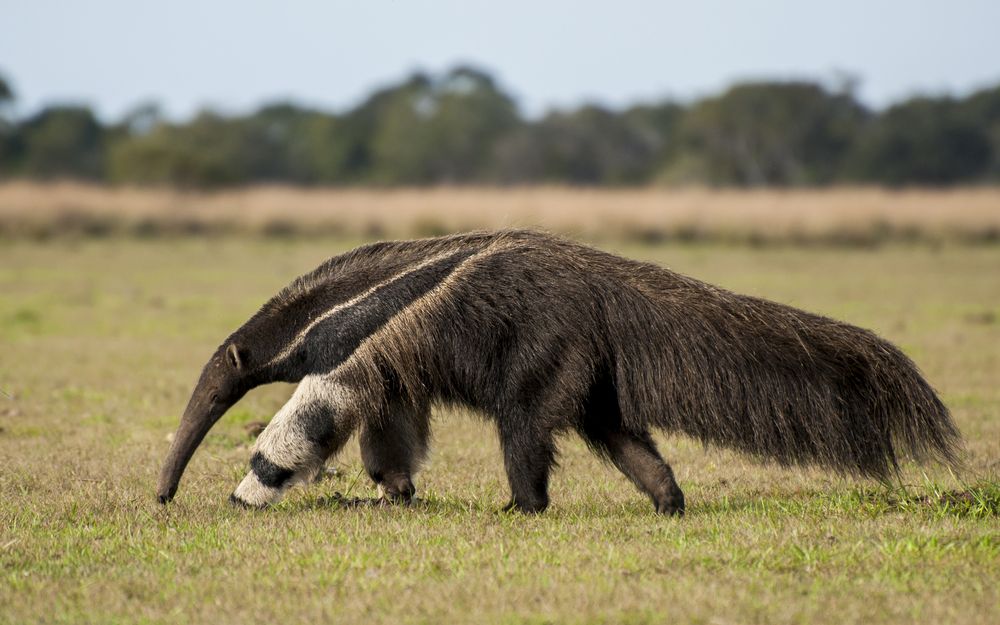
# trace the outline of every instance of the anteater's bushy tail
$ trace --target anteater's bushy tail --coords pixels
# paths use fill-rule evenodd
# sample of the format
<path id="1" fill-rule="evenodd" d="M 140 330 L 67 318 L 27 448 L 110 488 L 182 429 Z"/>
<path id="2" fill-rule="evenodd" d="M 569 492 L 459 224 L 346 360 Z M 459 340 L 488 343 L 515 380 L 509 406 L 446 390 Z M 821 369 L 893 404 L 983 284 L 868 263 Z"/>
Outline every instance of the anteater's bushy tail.
<path id="1" fill-rule="evenodd" d="M 640 426 L 655 426 L 787 464 L 818 464 L 838 471 L 883 479 L 898 475 L 901 459 L 936 460 L 956 467 L 961 437 L 948 411 L 912 361 L 896 347 L 867 330 L 764 300 L 742 296 L 693 281 L 680 288 L 675 287 L 633 303 L 630 314 L 612 320 L 618 345 L 615 374 L 623 416 Z"/>

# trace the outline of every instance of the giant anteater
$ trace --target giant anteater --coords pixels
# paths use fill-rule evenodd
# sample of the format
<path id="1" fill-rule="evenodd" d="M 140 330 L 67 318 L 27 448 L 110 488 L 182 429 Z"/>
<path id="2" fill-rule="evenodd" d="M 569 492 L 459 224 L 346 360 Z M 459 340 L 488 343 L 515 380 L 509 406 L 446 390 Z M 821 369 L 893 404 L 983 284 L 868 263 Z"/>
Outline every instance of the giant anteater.
<path id="1" fill-rule="evenodd" d="M 913 363 L 898 348 L 867 330 L 770 301 L 736 294 L 651 264 L 633 261 L 547 234 L 530 231 L 498 231 L 367 245 L 333 258 L 287 286 L 222 343 L 205 366 L 182 419 L 162 471 L 158 491 L 160 502 L 169 501 L 192 454 L 215 422 L 250 389 L 273 381 L 299 382 L 297 390 L 260 436 L 250 458 L 250 471 L 230 498 L 235 503 L 256 508 L 276 501 L 290 484 L 307 479 L 359 429 L 364 467 L 387 499 L 408 501 L 414 491 L 411 477 L 428 448 L 430 405 L 443 402 L 469 407 L 496 423 L 512 496 L 507 508 L 536 513 L 548 505 L 547 483 L 556 452 L 555 435 L 574 430 L 650 497 L 659 513 L 683 513 L 684 496 L 649 435 L 655 427 L 786 464 L 817 464 L 837 471 L 884 479 L 897 473 L 902 454 L 954 463 L 960 439 L 948 411 Z"/>

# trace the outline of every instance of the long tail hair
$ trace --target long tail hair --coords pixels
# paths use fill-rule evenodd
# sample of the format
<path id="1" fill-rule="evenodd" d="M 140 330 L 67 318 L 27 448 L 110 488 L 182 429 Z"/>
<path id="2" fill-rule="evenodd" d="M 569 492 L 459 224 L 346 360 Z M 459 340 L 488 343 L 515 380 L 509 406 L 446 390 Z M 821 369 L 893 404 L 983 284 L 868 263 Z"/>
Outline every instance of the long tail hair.
<path id="1" fill-rule="evenodd" d="M 898 474 L 901 457 L 908 456 L 920 461 L 934 459 L 956 467 L 960 436 L 949 412 L 912 361 L 895 346 L 864 329 L 766 300 L 739 295 L 671 273 L 669 281 L 648 280 L 644 294 L 609 320 L 615 347 L 615 375 L 623 419 L 684 434 L 787 464 L 817 464 L 839 471 L 885 480 Z"/>

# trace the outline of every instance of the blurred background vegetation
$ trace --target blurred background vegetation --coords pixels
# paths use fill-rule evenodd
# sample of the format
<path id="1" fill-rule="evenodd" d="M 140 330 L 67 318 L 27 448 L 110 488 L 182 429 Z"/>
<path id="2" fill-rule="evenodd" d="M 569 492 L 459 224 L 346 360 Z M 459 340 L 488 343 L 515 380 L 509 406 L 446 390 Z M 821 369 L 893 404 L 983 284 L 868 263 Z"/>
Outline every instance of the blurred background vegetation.
<path id="1" fill-rule="evenodd" d="M 461 65 L 440 75 L 418 73 L 372 94 L 356 108 L 340 113 L 311 109 L 290 102 L 270 103 L 247 115 L 225 115 L 207 110 L 182 123 L 165 118 L 155 103 L 142 103 L 114 123 L 104 123 L 85 105 L 52 105 L 23 118 L 15 115 L 16 90 L 10 80 L 0 76 L 0 179 L 73 179 L 120 184 L 206 189 L 254 184 L 405 186 L 554 184 L 584 186 L 696 185 L 718 187 L 809 187 L 841 184 L 938 186 L 1000 183 L 1000 85 L 962 97 L 914 97 L 878 111 L 859 103 L 850 80 L 837 87 L 811 82 L 754 82 L 734 85 L 723 93 L 692 102 L 665 101 L 637 104 L 621 111 L 587 104 L 571 110 L 553 110 L 537 119 L 526 118 L 508 93 L 485 70 Z"/>

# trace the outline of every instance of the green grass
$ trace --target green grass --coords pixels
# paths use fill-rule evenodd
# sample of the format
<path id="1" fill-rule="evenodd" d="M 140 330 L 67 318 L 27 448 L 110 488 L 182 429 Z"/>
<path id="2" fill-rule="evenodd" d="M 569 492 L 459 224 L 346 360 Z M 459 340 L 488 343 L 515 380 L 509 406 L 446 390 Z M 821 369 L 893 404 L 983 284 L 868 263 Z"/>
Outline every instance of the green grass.
<path id="1" fill-rule="evenodd" d="M 619 248 L 628 255 L 652 259 L 700 278 L 869 326 L 902 346 L 920 365 L 952 409 L 967 441 L 968 471 L 956 477 L 940 467 L 907 467 L 902 483 L 891 487 L 807 470 L 784 470 L 682 439 L 660 440 L 689 500 L 684 519 L 658 518 L 638 492 L 573 438 L 563 440 L 561 466 L 553 477 L 551 510 L 538 518 L 497 513 L 507 496 L 495 435 L 487 425 L 459 412 L 438 415 L 433 456 L 418 478 L 420 502 L 410 508 L 340 507 L 330 495 L 373 496 L 353 444 L 336 462 L 337 476 L 295 492 L 275 509 L 253 514 L 231 508 L 225 499 L 244 472 L 251 441 L 242 428 L 249 421 L 268 419 L 292 390 L 283 384 L 254 391 L 217 425 L 193 460 L 174 504 L 164 508 L 154 502 L 154 479 L 200 366 L 221 340 L 285 282 L 346 245 L 335 242 L 228 238 L 148 242 L 113 240 L 38 245 L 19 241 L 0 245 L 0 392 L 0 493 L 0 622 L 291 622 L 710 623 L 995 622 L 1000 605 L 1000 247 L 888 247 L 875 251 L 687 246 Z"/>

